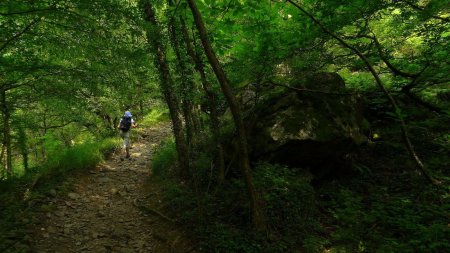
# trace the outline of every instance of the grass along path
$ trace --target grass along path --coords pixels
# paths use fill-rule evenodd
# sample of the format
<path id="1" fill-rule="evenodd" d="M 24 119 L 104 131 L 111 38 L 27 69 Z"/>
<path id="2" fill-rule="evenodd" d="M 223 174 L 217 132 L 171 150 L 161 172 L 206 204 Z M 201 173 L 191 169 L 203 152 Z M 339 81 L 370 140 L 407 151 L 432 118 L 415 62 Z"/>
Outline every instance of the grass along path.
<path id="1" fill-rule="evenodd" d="M 151 176 L 150 166 L 152 153 L 160 141 L 171 134 L 171 127 L 167 124 L 160 124 L 151 128 L 142 130 L 131 151 L 131 159 L 121 161 L 118 154 L 114 154 L 110 159 L 80 177 L 67 180 L 73 180 L 74 190 L 64 197 L 54 197 L 51 201 L 55 208 L 44 216 L 42 225 L 37 228 L 33 237 L 33 252 L 176 252 L 193 252 L 192 245 L 174 223 L 159 214 L 156 208 L 160 202 L 161 191 L 157 185 L 151 185 L 148 180 Z"/>

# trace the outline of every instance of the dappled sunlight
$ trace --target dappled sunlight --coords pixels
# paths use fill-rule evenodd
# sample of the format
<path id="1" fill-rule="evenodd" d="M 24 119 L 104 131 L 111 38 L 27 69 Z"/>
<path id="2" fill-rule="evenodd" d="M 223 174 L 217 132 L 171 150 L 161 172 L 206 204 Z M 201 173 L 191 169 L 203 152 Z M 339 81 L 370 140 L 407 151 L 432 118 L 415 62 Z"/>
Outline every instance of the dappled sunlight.
<path id="1" fill-rule="evenodd" d="M 115 167 L 113 167 L 109 164 L 105 163 L 101 163 L 96 166 L 96 170 L 100 172 L 105 171 L 115 171 L 118 169 Z"/>
<path id="2" fill-rule="evenodd" d="M 140 157 L 142 154 L 143 153 L 137 152 L 132 151 L 131 154 L 135 157 Z"/>

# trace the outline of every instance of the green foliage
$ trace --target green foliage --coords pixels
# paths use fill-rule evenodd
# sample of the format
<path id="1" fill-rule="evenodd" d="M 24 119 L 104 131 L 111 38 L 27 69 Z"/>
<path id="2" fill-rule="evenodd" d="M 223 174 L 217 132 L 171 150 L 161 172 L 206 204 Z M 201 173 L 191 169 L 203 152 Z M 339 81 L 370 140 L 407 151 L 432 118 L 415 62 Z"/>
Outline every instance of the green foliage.
<path id="1" fill-rule="evenodd" d="M 208 226 L 202 233 L 208 236 L 208 245 L 203 246 L 210 252 L 243 252 L 247 253 L 256 252 L 276 252 L 270 250 L 274 249 L 268 248 L 264 249 L 261 240 L 256 240 L 251 234 L 247 234 L 242 230 L 236 228 L 232 226 L 228 226 L 222 223 L 213 223 Z"/>
<path id="2" fill-rule="evenodd" d="M 103 159 L 104 155 L 112 152 L 118 145 L 117 138 L 108 138 L 99 142 L 95 142 L 90 140 L 67 148 L 59 148 L 49 149 L 47 162 L 41 167 L 46 171 L 52 171 L 56 170 L 61 171 L 71 171 L 75 170 L 92 168 Z M 49 144 L 57 146 L 58 143 L 53 141 Z"/>
<path id="3" fill-rule="evenodd" d="M 450 205 L 448 201 L 442 205 L 442 196 L 436 195 L 436 191 L 432 189 L 426 189 L 422 192 L 412 191 L 417 195 L 413 198 L 402 193 L 393 193 L 384 187 L 373 189 L 368 197 L 346 189 L 342 189 L 333 195 L 333 206 L 329 209 L 337 223 L 331 236 L 335 248 L 355 252 L 442 252 L 450 247 L 450 232 L 448 228 L 447 216 Z"/>
<path id="4" fill-rule="evenodd" d="M 164 107 L 160 106 L 161 107 L 154 108 L 146 115 L 144 117 L 139 123 L 140 127 L 150 127 L 154 125 L 159 122 L 166 121 L 170 118 L 169 117 L 168 109 Z"/>
<path id="5" fill-rule="evenodd" d="M 106 156 L 110 154 L 116 150 L 122 142 L 116 138 L 105 138 L 107 139 L 103 139 L 100 143 L 96 144 L 98 145 L 99 152 L 105 155 Z"/>
<path id="6" fill-rule="evenodd" d="M 327 241 L 318 235 L 321 230 L 318 221 L 318 212 L 316 205 L 314 189 L 309 185 L 310 177 L 297 173 L 291 169 L 281 166 L 262 163 L 255 168 L 254 180 L 263 201 L 269 230 L 269 236 L 252 232 L 250 226 L 245 193 L 245 186 L 241 179 L 236 179 L 225 182 L 216 188 L 212 187 L 208 193 L 207 189 L 211 174 L 201 172 L 197 173 L 198 187 L 202 187 L 201 194 L 194 191 L 185 185 L 181 185 L 168 176 L 163 180 L 165 199 L 168 204 L 167 211 L 179 216 L 180 220 L 201 237 L 206 239 L 201 242 L 202 247 L 209 252 L 285 252 L 294 248 L 303 249 L 320 248 Z M 203 170 L 207 171 L 208 159 L 201 157 L 192 164 L 204 166 Z"/>
<path id="7" fill-rule="evenodd" d="M 184 224 L 199 237 L 206 238 L 200 242 L 200 247 L 209 252 L 261 252 L 263 241 L 261 237 L 256 241 L 257 236 L 250 232 L 247 227 L 240 223 L 247 223 L 248 215 L 245 210 L 246 210 L 245 196 L 241 193 L 245 191 L 245 187 L 240 180 L 235 180 L 217 189 L 217 194 L 204 194 L 196 193 L 186 185 L 182 185 L 173 180 L 175 178 L 166 177 L 162 184 L 164 188 L 164 200 L 169 204 L 166 211 L 176 215 L 178 220 Z"/>
<path id="8" fill-rule="evenodd" d="M 294 170 L 283 166 L 261 163 L 255 169 L 255 183 L 258 189 L 260 189 L 260 193 L 265 204 L 267 218 L 270 222 L 271 232 L 279 234 L 285 237 L 296 237 L 300 240 L 306 234 L 302 234 L 302 231 L 311 231 L 313 221 L 317 211 L 315 205 L 315 193 L 310 184 L 310 176 L 296 174 Z M 286 236 L 286 231 L 292 234 Z"/>
<path id="9" fill-rule="evenodd" d="M 217 180 L 216 175 L 217 177 L 217 173 L 214 172 L 215 168 L 212 161 L 213 161 L 213 152 L 216 150 L 209 145 L 205 146 L 210 148 L 210 152 L 204 152 L 197 154 L 196 153 L 196 158 L 191 163 L 193 168 L 195 168 L 195 177 L 197 178 L 198 182 L 197 182 L 201 187 L 210 188 L 212 183 Z"/>
<path id="10" fill-rule="evenodd" d="M 155 175 L 160 176 L 168 175 L 173 168 L 176 163 L 177 159 L 177 153 L 174 138 L 168 138 L 161 143 L 153 155 L 152 160 L 152 171 Z"/>
<path id="11" fill-rule="evenodd" d="M 94 143 L 86 143 L 79 145 L 75 146 L 54 154 L 50 154 L 49 160 L 46 165 L 50 168 L 56 168 L 66 170 L 72 170 L 82 168 L 92 168 L 101 159 L 101 155 L 99 151 L 98 147 L 94 146 Z"/>

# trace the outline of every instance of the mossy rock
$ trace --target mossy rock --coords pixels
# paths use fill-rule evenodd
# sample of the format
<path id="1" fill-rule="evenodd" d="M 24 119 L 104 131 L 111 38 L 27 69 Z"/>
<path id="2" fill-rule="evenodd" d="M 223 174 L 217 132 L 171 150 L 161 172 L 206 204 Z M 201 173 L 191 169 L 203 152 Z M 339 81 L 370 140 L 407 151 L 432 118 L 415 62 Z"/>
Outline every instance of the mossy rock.
<path id="1" fill-rule="evenodd" d="M 296 167 L 309 167 L 312 173 L 320 176 L 325 175 L 334 170 L 341 169 L 348 166 L 347 157 L 366 141 L 367 122 L 363 116 L 361 100 L 358 94 L 354 94 L 346 90 L 344 82 L 337 73 L 319 73 L 307 77 L 299 82 L 304 88 L 323 91 L 332 93 L 312 92 L 301 92 L 289 90 L 280 95 L 258 103 L 253 109 L 253 113 L 245 119 L 248 124 L 248 140 L 250 153 L 253 160 L 264 160 Z M 334 94 L 341 91 L 343 94 Z"/>

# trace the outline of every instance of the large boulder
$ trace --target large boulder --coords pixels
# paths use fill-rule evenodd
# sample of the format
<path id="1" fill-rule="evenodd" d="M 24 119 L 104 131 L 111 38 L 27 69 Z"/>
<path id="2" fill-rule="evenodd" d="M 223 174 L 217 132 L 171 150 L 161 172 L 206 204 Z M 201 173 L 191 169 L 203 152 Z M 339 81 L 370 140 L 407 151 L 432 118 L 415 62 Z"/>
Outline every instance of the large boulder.
<path id="1" fill-rule="evenodd" d="M 254 113 L 245 113 L 248 131 L 248 139 L 250 155 L 253 161 L 262 160 L 288 165 L 294 167 L 308 167 L 315 176 L 320 177 L 347 166 L 347 157 L 360 145 L 366 142 L 367 138 L 364 134 L 367 123 L 363 116 L 362 106 L 358 95 L 346 90 L 343 79 L 336 73 L 317 73 L 301 81 L 301 86 L 295 86 L 297 90 L 287 89 L 282 93 L 260 101 L 251 109 Z"/>

